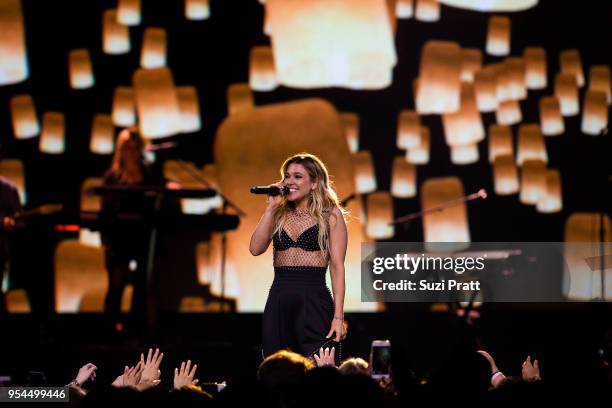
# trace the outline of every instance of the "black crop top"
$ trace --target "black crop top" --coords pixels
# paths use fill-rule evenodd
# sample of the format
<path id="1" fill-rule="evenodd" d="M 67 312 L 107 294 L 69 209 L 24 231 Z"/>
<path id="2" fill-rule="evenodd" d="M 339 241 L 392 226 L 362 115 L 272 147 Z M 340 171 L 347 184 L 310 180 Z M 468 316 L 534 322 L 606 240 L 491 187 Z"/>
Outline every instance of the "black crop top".
<path id="1" fill-rule="evenodd" d="M 273 235 L 272 239 L 273 243 L 274 263 L 274 267 L 299 266 L 304 266 L 327 267 L 329 260 L 326 252 L 321 249 L 318 242 L 319 226 L 315 219 L 311 217 L 308 211 L 304 210 L 294 210 L 288 212 L 283 229 Z M 329 226 L 329 218 L 332 209 L 324 211 L 324 217 Z"/>

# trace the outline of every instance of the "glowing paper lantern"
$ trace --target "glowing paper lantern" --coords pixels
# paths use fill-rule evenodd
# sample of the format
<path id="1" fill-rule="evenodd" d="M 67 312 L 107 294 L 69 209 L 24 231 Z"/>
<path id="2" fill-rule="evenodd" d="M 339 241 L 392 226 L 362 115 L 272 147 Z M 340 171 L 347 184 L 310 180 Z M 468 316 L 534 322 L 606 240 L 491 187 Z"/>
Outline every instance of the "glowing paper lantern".
<path id="1" fill-rule="evenodd" d="M 0 40 L 0 85 L 8 85 L 18 83 L 28 78 L 29 74 L 28 62 L 26 50 L 24 23 L 21 4 L 21 0 L 5 0 L 0 3 L 0 27 L 2 27 L 2 37 Z"/>
<path id="2" fill-rule="evenodd" d="M 474 74 L 482 68 L 482 62 L 483 58 L 482 51 L 478 49 L 472 48 L 467 48 L 461 50 L 461 81 L 474 82 Z"/>
<path id="3" fill-rule="evenodd" d="M 124 54 L 129 52 L 131 47 L 129 32 L 129 28 L 128 27 L 118 23 L 117 16 L 117 11 L 114 9 L 109 9 L 104 12 L 103 19 L 103 51 L 107 54 Z"/>
<path id="4" fill-rule="evenodd" d="M 209 0 L 185 0 L 185 17 L 189 20 L 207 20 L 210 16 L 210 11 Z"/>
<path id="5" fill-rule="evenodd" d="M 156 68 L 154 69 L 138 69 L 133 76 L 133 85 L 135 97 L 135 103 L 138 114 L 140 131 L 143 137 L 150 139 L 161 138 L 174 135 L 181 132 L 181 118 L 179 105 L 175 86 L 173 80 L 171 71 L 167 68 Z"/>
<path id="6" fill-rule="evenodd" d="M 562 209 L 562 193 L 560 172 L 557 170 L 548 170 L 546 174 L 546 190 L 544 194 L 537 203 L 537 211 L 543 213 L 551 213 L 560 212 Z"/>
<path id="7" fill-rule="evenodd" d="M 596 66 L 592 66 L 590 70 L 589 83 L 589 90 L 594 91 L 603 91 L 606 95 L 608 104 L 612 103 L 611 91 L 610 70 L 608 66 L 602 65 L 598 65 Z"/>
<path id="8" fill-rule="evenodd" d="M 504 155 L 502 156 L 496 156 L 493 163 L 494 185 L 494 190 L 497 195 L 509 195 L 516 194 L 519 190 L 519 184 L 518 171 L 513 155 Z"/>
<path id="9" fill-rule="evenodd" d="M 128 127 L 136 124 L 136 117 L 134 95 L 133 89 L 130 87 L 124 87 L 120 86 L 115 89 L 112 104 L 112 114 L 113 122 L 116 126 L 123 127 Z"/>
<path id="10" fill-rule="evenodd" d="M 577 85 L 579 87 L 584 87 L 585 81 L 580 54 L 579 54 L 578 50 L 573 49 L 571 50 L 567 50 L 560 53 L 560 72 L 566 74 L 570 74 L 575 76 Z"/>
<path id="11" fill-rule="evenodd" d="M 510 29 L 511 25 L 509 17 L 497 16 L 491 16 L 489 19 L 486 49 L 487 54 L 495 56 L 504 56 L 510 54 Z"/>
<path id="12" fill-rule="evenodd" d="M 113 152 L 114 148 L 114 128 L 111 115 L 103 114 L 95 114 L 93 120 L 90 139 L 90 151 L 99 154 L 109 154 Z"/>
<path id="13" fill-rule="evenodd" d="M 39 151 L 50 154 L 59 154 L 64 152 L 65 146 L 65 131 L 64 114 L 60 112 L 47 112 L 43 114 L 42 121 L 42 129 L 39 144 Z"/>
<path id="14" fill-rule="evenodd" d="M 519 127 L 517 154 L 517 165 L 522 166 L 526 160 L 532 160 L 541 161 L 547 164 L 548 158 L 545 142 L 542 134 L 539 125 L 535 124 L 524 124 Z"/>
<path id="15" fill-rule="evenodd" d="M 393 219 L 393 201 L 391 196 L 388 192 L 378 191 L 367 196 L 366 206 L 367 206 L 367 217 L 366 233 L 369 238 L 374 239 L 388 239 L 393 237 L 394 233 L 394 226 L 389 224 Z"/>
<path id="16" fill-rule="evenodd" d="M 538 160 L 526 160 L 523 164 L 521 170 L 521 185 L 519 197 L 521 203 L 530 205 L 534 205 L 544 198 L 546 191 L 547 171 L 545 162 Z"/>
<path id="17" fill-rule="evenodd" d="M 440 17 L 440 5 L 439 0 L 416 0 L 416 5 L 415 16 L 417 20 L 425 22 L 434 22 L 439 21 Z"/>
<path id="18" fill-rule="evenodd" d="M 0 175 L 8 179 L 14 183 L 18 190 L 21 204 L 24 205 L 27 198 L 26 191 L 24 166 L 22 161 L 18 159 L 2 159 L 0 162 Z"/>
<path id="19" fill-rule="evenodd" d="M 351 113 L 341 113 L 340 116 L 343 126 L 347 143 L 351 152 L 357 152 L 359 147 L 359 118 L 357 114 Z"/>
<path id="20" fill-rule="evenodd" d="M 406 151 L 406 160 L 413 164 L 426 164 L 429 162 L 430 154 L 430 133 L 429 128 L 422 126 L 420 131 L 421 137 L 419 145 Z"/>
<path id="21" fill-rule="evenodd" d="M 416 112 L 404 110 L 399 112 L 398 119 L 397 148 L 401 149 L 409 149 L 417 147 L 421 144 L 421 125 L 419 116 Z"/>
<path id="22" fill-rule="evenodd" d="M 591 135 L 600 135 L 605 130 L 607 130 L 608 122 L 608 105 L 606 93 L 602 91 L 594 91 L 590 90 L 585 93 L 581 129 L 583 133 Z"/>
<path id="23" fill-rule="evenodd" d="M 164 163 L 164 178 L 180 183 L 185 188 L 202 188 L 202 176 L 201 172 L 193 163 L 173 160 L 166 160 Z M 179 199 L 180 201 L 182 212 L 186 214 L 204 214 L 210 210 L 210 202 L 206 199 L 188 198 Z"/>
<path id="24" fill-rule="evenodd" d="M 199 100 L 196 87 L 191 86 L 176 87 L 177 96 L 179 105 L 181 120 L 181 133 L 187 133 L 199 131 L 201 127 L 200 111 Z"/>
<path id="25" fill-rule="evenodd" d="M 512 131 L 511 126 L 491 124 L 489 128 L 489 162 L 493 163 L 496 157 L 501 156 L 513 156 L 514 154 Z"/>
<path id="26" fill-rule="evenodd" d="M 76 49 L 69 52 L 69 68 L 70 86 L 74 89 L 84 89 L 92 87 L 95 81 L 89 51 L 86 49 Z"/>
<path id="27" fill-rule="evenodd" d="M 441 211 L 437 211 L 426 213 L 423 217 L 423 223 L 425 247 L 426 251 L 434 250 L 436 246 L 427 243 L 443 242 L 456 243 L 458 244 L 451 247 L 455 250 L 460 250 L 469 246 L 470 238 L 469 228 L 467 216 L 467 211 L 465 203 L 456 203 Z M 424 182 L 421 188 L 421 211 L 427 211 L 433 209 L 450 201 L 459 199 L 464 196 L 464 192 L 463 185 L 460 179 L 456 177 L 446 177 L 444 178 L 436 178 L 430 179 Z"/>
<path id="28" fill-rule="evenodd" d="M 25 94 L 13 96 L 10 101 L 10 106 L 13 130 L 16 139 L 26 139 L 34 137 L 40 133 L 40 127 L 32 96 Z"/>
<path id="29" fill-rule="evenodd" d="M 81 188 L 80 211 L 89 212 L 97 212 L 101 211 L 102 205 L 102 201 L 100 196 L 92 192 L 93 189 L 102 186 L 103 182 L 102 178 L 87 178 L 82 182 Z"/>
<path id="30" fill-rule="evenodd" d="M 250 54 L 249 79 L 250 88 L 256 91 L 271 91 L 278 87 L 274 62 L 274 56 L 271 47 L 265 46 L 252 47 Z"/>
<path id="31" fill-rule="evenodd" d="M 81 186 L 80 211 L 85 212 L 91 212 L 95 213 L 100 211 L 102 206 L 102 201 L 100 196 L 92 193 L 92 189 L 102 186 L 103 182 L 102 178 L 86 178 Z M 91 230 L 86 228 L 81 228 L 79 232 L 79 242 L 83 245 L 94 247 L 102 247 L 100 232 Z"/>
<path id="32" fill-rule="evenodd" d="M 544 48 L 538 47 L 529 47 L 524 49 L 523 56 L 526 67 L 526 87 L 533 90 L 546 88 L 547 84 L 547 71 L 546 52 Z"/>
<path id="33" fill-rule="evenodd" d="M 54 260 L 55 282 L 55 311 L 60 313 L 84 311 L 91 312 L 104 312 L 104 298 L 108 288 L 108 274 L 105 267 L 103 249 L 82 245 L 75 239 L 66 239 L 59 242 L 55 250 Z"/>
<path id="34" fill-rule="evenodd" d="M 453 164 L 462 165 L 474 163 L 478 161 L 479 157 L 478 144 L 471 144 L 469 145 L 464 145 L 450 146 L 451 161 Z"/>
<path id="35" fill-rule="evenodd" d="M 263 31 L 265 35 L 270 36 L 272 32 L 271 25 L 270 26 L 269 11 L 268 13 L 267 8 L 264 4 L 264 10 L 263 27 Z"/>
<path id="36" fill-rule="evenodd" d="M 419 73 L 419 80 L 416 95 L 416 111 L 421 114 L 432 114 L 451 113 L 459 110 L 460 104 L 461 47 L 456 43 L 443 41 L 428 41 L 424 46 L 421 52 L 421 59 Z"/>
<path id="37" fill-rule="evenodd" d="M 314 88 L 336 86 L 358 89 L 378 89 L 386 87 L 391 83 L 392 69 L 397 60 L 388 6 L 386 0 L 375 0 L 363 2 L 355 2 L 351 0 L 268 0 L 266 4 L 266 11 L 272 31 L 271 36 L 279 85 L 300 88 Z"/>
<path id="38" fill-rule="evenodd" d="M 498 108 L 496 112 L 496 119 L 498 124 L 505 125 L 512 125 L 518 123 L 522 120 L 522 115 L 519 102 L 515 100 L 508 100 L 506 101 L 500 102 Z"/>
<path id="39" fill-rule="evenodd" d="M 158 68 L 166 65 L 167 39 L 166 31 L 161 28 L 148 28 L 144 31 L 140 64 L 142 68 Z"/>
<path id="40" fill-rule="evenodd" d="M 121 24 L 128 26 L 135 26 L 140 24 L 141 20 L 141 0 L 119 0 L 117 7 L 117 21 Z"/>
<path id="41" fill-rule="evenodd" d="M 221 268 L 223 253 L 222 234 L 213 232 L 208 241 L 198 243 L 196 247 L 196 259 L 198 274 L 198 281 L 200 285 L 210 287 L 210 292 L 214 294 L 221 294 L 222 283 Z M 240 294 L 240 285 L 235 263 L 230 259 L 225 259 L 225 264 L 224 277 L 225 283 L 225 296 L 237 298 Z M 210 308 L 210 302 L 208 302 L 208 308 Z"/>
<path id="42" fill-rule="evenodd" d="M 563 116 L 573 116 L 579 113 L 578 87 L 576 81 L 576 77 L 572 74 L 559 73 L 555 78 L 555 95 L 560 102 L 561 112 Z"/>
<path id="43" fill-rule="evenodd" d="M 526 65 L 523 58 L 512 57 L 506 59 L 504 65 L 506 71 L 505 73 L 508 90 L 508 99 L 513 100 L 522 100 L 527 97 L 526 78 Z"/>
<path id="44" fill-rule="evenodd" d="M 472 145 L 484 139 L 485 133 L 484 128 L 480 114 L 477 108 L 473 84 L 465 82 L 461 84 L 461 96 L 460 109 L 453 113 L 444 113 L 442 117 L 446 142 L 449 146 L 457 146 Z M 463 153 L 458 153 L 457 158 L 462 157 L 467 158 Z M 471 151 L 468 156 L 473 158 L 473 151 Z M 471 149 L 467 149 L 466 152 Z"/>
<path id="45" fill-rule="evenodd" d="M 377 189 L 377 185 L 374 168 L 372 156 L 370 151 L 360 151 L 353 154 L 353 160 L 355 172 L 355 179 L 356 189 L 358 193 L 363 194 L 371 193 Z"/>
<path id="46" fill-rule="evenodd" d="M 412 18 L 414 14 L 413 7 L 414 0 L 397 0 L 396 4 L 395 13 L 396 17 L 400 19 L 407 19 Z"/>
<path id="47" fill-rule="evenodd" d="M 465 9 L 486 12 L 511 12 L 522 11 L 533 7 L 538 4 L 538 0 L 438 0 L 443 4 L 449 6 Z"/>
<path id="48" fill-rule="evenodd" d="M 208 184 L 212 188 L 219 193 L 222 193 L 222 189 L 219 182 L 216 165 L 211 164 L 204 165 L 201 173 L 202 177 Z M 213 209 L 218 209 L 222 208 L 223 204 L 223 200 L 220 194 L 217 194 L 216 196 L 204 199 L 207 207 L 205 213 L 206 213 Z"/>
<path id="49" fill-rule="evenodd" d="M 31 307 L 27 292 L 25 289 L 9 289 L 5 294 L 6 308 L 7 313 L 31 313 Z"/>
<path id="50" fill-rule="evenodd" d="M 254 108 L 254 100 L 253 93 L 248 84 L 237 83 L 235 84 L 230 84 L 227 91 L 228 114 L 232 115 L 239 112 L 251 110 Z"/>
<path id="51" fill-rule="evenodd" d="M 506 67 L 504 63 L 495 63 L 487 66 L 494 74 L 496 82 L 496 93 L 498 101 L 501 102 L 511 100 L 510 95 L 510 85 L 509 78 Z"/>
<path id="52" fill-rule="evenodd" d="M 573 213 L 568 218 L 565 225 L 565 242 L 600 242 L 603 234 L 603 242 L 612 242 L 612 223 L 609 216 L 601 213 Z M 603 215 L 603 220 L 601 219 Z"/>
<path id="53" fill-rule="evenodd" d="M 485 68 L 476 72 L 474 76 L 474 86 L 477 106 L 480 112 L 493 112 L 498 108 L 497 87 L 497 81 L 495 71 L 492 67 L 485 67 Z"/>
<path id="54" fill-rule="evenodd" d="M 549 97 L 542 97 L 540 100 L 540 121 L 542 134 L 546 136 L 553 136 L 562 134 L 565 130 L 564 122 L 562 116 L 559 102 L 557 98 L 553 96 Z"/>
<path id="55" fill-rule="evenodd" d="M 396 157 L 393 162 L 391 185 L 391 196 L 398 198 L 408 198 L 416 196 L 416 166 L 413 164 L 406 161 L 404 157 Z"/>

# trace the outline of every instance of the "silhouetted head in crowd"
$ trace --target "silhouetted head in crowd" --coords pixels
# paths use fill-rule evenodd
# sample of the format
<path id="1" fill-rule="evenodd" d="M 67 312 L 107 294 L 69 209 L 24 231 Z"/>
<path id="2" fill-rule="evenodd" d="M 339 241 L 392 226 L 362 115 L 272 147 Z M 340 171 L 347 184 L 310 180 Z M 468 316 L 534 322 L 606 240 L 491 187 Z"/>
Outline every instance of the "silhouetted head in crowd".
<path id="1" fill-rule="evenodd" d="M 354 392 L 346 388 L 346 384 L 342 375 L 337 368 L 330 366 L 324 366 L 310 370 L 305 374 L 301 383 L 299 403 L 299 407 L 335 407 L 344 406 L 349 392 Z"/>
<path id="2" fill-rule="evenodd" d="M 204 391 L 199 387 L 194 385 L 189 385 L 178 390 L 174 390 L 167 395 L 166 399 L 168 407 L 208 407 L 214 405 L 213 397 L 208 393 Z"/>
<path id="3" fill-rule="evenodd" d="M 338 369 L 339 369 L 340 373 L 344 375 L 361 374 L 368 376 L 370 375 L 369 367 L 367 362 L 361 358 L 348 358 L 342 362 Z"/>
<path id="4" fill-rule="evenodd" d="M 316 366 L 313 361 L 299 354 L 287 350 L 283 350 L 275 353 L 267 357 L 260 365 L 257 374 L 257 378 L 266 389 L 268 395 L 267 398 L 273 401 L 279 406 L 294 406 L 298 399 L 298 395 L 299 385 L 307 371 L 312 369 Z"/>
<path id="5" fill-rule="evenodd" d="M 268 387 L 274 387 L 297 384 L 302 379 L 305 372 L 315 367 L 313 361 L 299 354 L 286 350 L 281 350 L 267 357 L 260 365 L 258 369 L 257 376 L 258 380 L 264 385 Z"/>

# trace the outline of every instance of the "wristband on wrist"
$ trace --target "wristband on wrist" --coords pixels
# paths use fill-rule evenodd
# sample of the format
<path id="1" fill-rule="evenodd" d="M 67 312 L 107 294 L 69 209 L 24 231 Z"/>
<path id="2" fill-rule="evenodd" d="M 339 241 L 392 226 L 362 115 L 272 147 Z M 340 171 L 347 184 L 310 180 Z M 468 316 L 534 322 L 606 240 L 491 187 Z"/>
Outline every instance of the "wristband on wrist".
<path id="1" fill-rule="evenodd" d="M 503 373 L 499 370 L 495 372 L 491 375 L 491 379 L 490 381 L 493 386 L 494 384 L 494 380 L 495 382 L 496 378 L 500 376 L 505 377 Z"/>
<path id="2" fill-rule="evenodd" d="M 343 322 L 344 318 L 343 316 L 334 316 L 333 319 L 340 320 L 342 320 Z"/>
<path id="3" fill-rule="evenodd" d="M 78 387 L 80 387 L 81 386 L 79 382 L 75 379 L 71 381 L 69 385 L 74 385 Z"/>

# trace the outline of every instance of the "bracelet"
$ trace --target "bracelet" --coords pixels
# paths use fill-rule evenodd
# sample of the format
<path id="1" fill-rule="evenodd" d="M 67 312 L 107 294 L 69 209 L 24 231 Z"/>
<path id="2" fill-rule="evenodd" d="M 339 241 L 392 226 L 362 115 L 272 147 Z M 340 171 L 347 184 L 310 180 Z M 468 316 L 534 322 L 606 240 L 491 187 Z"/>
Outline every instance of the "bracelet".
<path id="1" fill-rule="evenodd" d="M 344 321 L 344 317 L 342 316 L 334 316 L 333 319 L 338 320 Z"/>
<path id="2" fill-rule="evenodd" d="M 77 380 L 75 379 L 71 381 L 70 384 L 71 385 L 77 385 L 75 386 L 79 387 L 81 386 Z"/>
<path id="3" fill-rule="evenodd" d="M 492 385 L 496 377 L 500 376 L 500 375 L 505 377 L 503 373 L 499 370 L 495 372 L 491 375 L 491 379 L 490 381 Z"/>

